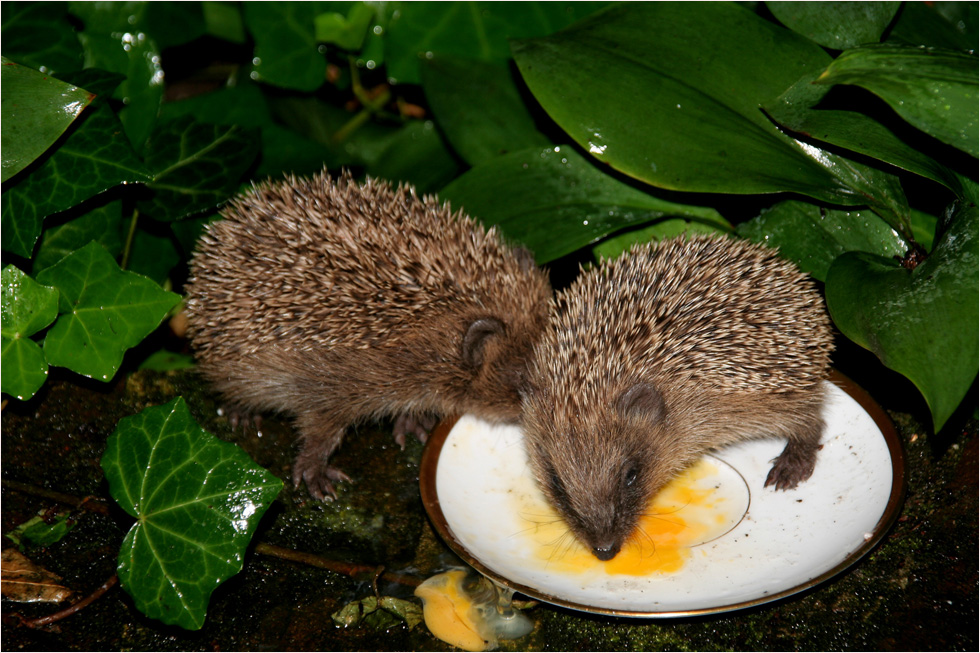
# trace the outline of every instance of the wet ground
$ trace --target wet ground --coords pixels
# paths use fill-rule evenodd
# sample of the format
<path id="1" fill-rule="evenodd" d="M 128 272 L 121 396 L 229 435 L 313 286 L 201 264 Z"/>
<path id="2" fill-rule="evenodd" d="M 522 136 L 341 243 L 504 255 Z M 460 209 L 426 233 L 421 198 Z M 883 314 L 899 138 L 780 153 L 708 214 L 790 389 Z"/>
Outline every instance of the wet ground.
<path id="1" fill-rule="evenodd" d="M 392 441 L 390 424 L 367 425 L 350 432 L 334 462 L 356 480 L 339 486 L 339 501 L 324 506 L 287 486 L 261 522 L 242 571 L 215 591 L 204 627 L 193 633 L 142 616 L 118 586 L 72 616 L 47 626 L 27 628 L 20 621 L 54 612 L 61 606 L 3 602 L 3 649 L 9 650 L 452 650 L 420 624 L 412 628 L 392 614 L 379 614 L 347 628 L 336 626 L 330 616 L 350 602 L 375 595 L 412 599 L 413 584 L 454 563 L 454 558 L 430 528 L 420 500 L 417 479 L 423 445 L 412 440 L 403 452 Z M 888 410 L 905 445 L 909 490 L 898 524 L 871 555 L 842 576 L 796 597 L 744 611 L 717 616 L 654 621 L 606 618 L 540 605 L 526 611 L 537 627 L 528 637 L 501 646 L 508 650 L 837 650 L 977 650 L 978 568 L 978 476 L 976 402 L 962 410 L 938 436 L 921 426 L 922 404 L 910 394 L 858 378 Z M 242 446 L 258 464 L 287 480 L 294 436 L 287 422 L 266 419 L 260 437 L 231 430 L 226 419 L 218 416 L 214 398 L 202 390 L 192 373 L 139 373 L 110 386 L 52 379 L 35 399 L 23 404 L 11 400 L 2 411 L 2 526 L 4 535 L 39 512 L 69 511 L 71 498 L 109 497 L 98 459 L 118 419 L 181 394 L 204 429 Z M 29 559 L 58 574 L 79 597 L 90 593 L 114 573 L 116 552 L 133 519 L 108 501 L 109 510 L 72 509 L 73 530 L 56 544 L 24 549 Z"/>

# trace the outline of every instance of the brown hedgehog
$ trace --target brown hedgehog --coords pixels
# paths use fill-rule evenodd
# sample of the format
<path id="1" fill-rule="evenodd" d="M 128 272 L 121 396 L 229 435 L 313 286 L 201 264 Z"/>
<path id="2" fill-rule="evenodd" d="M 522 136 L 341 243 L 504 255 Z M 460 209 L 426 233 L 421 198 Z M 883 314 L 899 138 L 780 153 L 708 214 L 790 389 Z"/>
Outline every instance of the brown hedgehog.
<path id="1" fill-rule="evenodd" d="M 203 375 L 224 395 L 233 410 L 248 413 L 278 411 L 294 416 L 302 445 L 293 467 L 294 485 L 304 481 L 313 497 L 326 500 L 336 496 L 332 481 L 350 479 L 326 461 L 340 444 L 346 427 L 364 419 L 398 415 L 396 438 L 413 429 L 422 436 L 435 415 L 469 411 L 490 421 L 518 421 L 520 410 L 519 382 L 534 343 L 546 327 L 553 305 L 548 279 L 527 250 L 508 247 L 497 233 L 429 197 L 419 199 L 412 188 L 370 179 L 360 185 L 346 173 L 335 179 L 325 172 L 312 178 L 262 183 L 230 203 L 203 236 L 192 260 L 187 295 L 188 333 Z"/>
<path id="2" fill-rule="evenodd" d="M 773 436 L 789 440 L 764 483 L 780 489 L 792 488 L 812 474 L 822 429 L 823 379 L 828 375 L 833 339 L 823 302 L 809 278 L 771 250 L 739 239 L 695 237 L 633 247 L 627 254 L 581 275 L 566 291 L 558 294 L 558 318 L 536 347 L 525 392 L 523 425 L 530 461 L 543 491 L 566 521 L 574 535 L 601 560 L 611 560 L 634 533 L 638 520 L 655 493 L 707 450 L 742 439 Z"/>

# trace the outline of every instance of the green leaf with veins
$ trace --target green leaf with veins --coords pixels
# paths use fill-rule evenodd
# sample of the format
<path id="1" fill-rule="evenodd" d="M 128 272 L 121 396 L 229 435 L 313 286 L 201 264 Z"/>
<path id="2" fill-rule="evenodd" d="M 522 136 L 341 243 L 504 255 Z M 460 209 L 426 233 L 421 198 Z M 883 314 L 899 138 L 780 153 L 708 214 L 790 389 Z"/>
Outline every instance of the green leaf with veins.
<path id="1" fill-rule="evenodd" d="M 41 232 L 43 219 L 51 214 L 66 210 L 108 189 L 124 183 L 146 182 L 151 177 L 133 150 L 115 115 L 106 103 L 97 101 L 82 119 L 80 124 L 55 151 L 49 154 L 32 173 L 2 193 L 2 249 L 29 258 Z"/>
<path id="2" fill-rule="evenodd" d="M 152 171 L 153 179 L 147 186 L 154 191 L 152 198 L 138 203 L 137 207 L 141 212 L 159 220 L 175 220 L 216 207 L 235 193 L 246 170 L 252 165 L 259 151 L 259 131 L 234 125 L 215 125 L 197 122 L 188 115 L 159 125 L 146 143 L 146 165 Z"/>
<path id="3" fill-rule="evenodd" d="M 48 364 L 40 347 L 30 337 L 53 322 L 58 314 L 58 290 L 38 283 L 13 265 L 7 265 L 2 272 L 2 376 L 2 391 L 23 400 L 32 397 L 45 381 L 48 373 Z"/>
<path id="4" fill-rule="evenodd" d="M 211 593 L 223 582 L 241 570 L 245 550 L 263 514 L 281 490 L 283 482 L 255 464 L 241 448 L 213 437 L 194 421 L 183 399 L 179 397 L 165 405 L 148 408 L 139 414 L 121 420 L 109 440 L 101 462 L 112 495 L 119 505 L 137 520 L 124 539 L 119 555 L 117 570 L 121 584 L 144 614 L 169 624 L 198 630 L 203 624 Z"/>
<path id="5" fill-rule="evenodd" d="M 69 368 L 80 374 L 105 381 L 110 380 L 121 364 L 125 351 L 138 344 L 159 325 L 170 309 L 180 300 L 180 296 L 163 290 L 153 281 L 135 273 L 122 271 L 102 246 L 92 242 L 38 274 L 38 282 L 56 287 L 60 292 L 60 316 L 45 338 L 44 353 L 50 364 Z"/>

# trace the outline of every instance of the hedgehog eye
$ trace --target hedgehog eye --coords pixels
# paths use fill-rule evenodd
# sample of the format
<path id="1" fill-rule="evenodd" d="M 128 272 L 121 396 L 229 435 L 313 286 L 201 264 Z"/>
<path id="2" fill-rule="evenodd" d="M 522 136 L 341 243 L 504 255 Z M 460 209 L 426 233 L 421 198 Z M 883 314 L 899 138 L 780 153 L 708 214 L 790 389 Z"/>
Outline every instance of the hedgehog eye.
<path id="1" fill-rule="evenodd" d="M 625 487 L 631 487 L 635 484 L 638 477 L 638 468 L 634 465 L 626 469 L 624 475 L 624 483 Z"/>

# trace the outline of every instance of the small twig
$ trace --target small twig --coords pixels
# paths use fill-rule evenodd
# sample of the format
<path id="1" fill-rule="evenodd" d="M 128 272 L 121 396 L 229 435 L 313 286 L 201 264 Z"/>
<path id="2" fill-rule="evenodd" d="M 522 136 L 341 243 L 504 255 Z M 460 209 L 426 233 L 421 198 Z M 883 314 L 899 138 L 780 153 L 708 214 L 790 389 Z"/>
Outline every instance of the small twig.
<path id="1" fill-rule="evenodd" d="M 80 499 L 72 495 L 67 494 L 33 485 L 11 480 L 2 480 L 3 487 L 14 491 L 47 499 L 93 512 L 108 515 L 109 509 L 102 498 L 90 495 Z"/>
<path id="2" fill-rule="evenodd" d="M 378 579 L 382 577 L 386 580 L 409 586 L 416 587 L 422 583 L 422 579 L 409 575 L 393 573 L 384 573 L 383 568 L 367 565 L 362 565 L 330 560 L 317 555 L 295 551 L 263 542 L 256 545 L 255 549 L 257 553 L 325 569 L 355 578 L 369 574 L 374 578 L 375 588 Z"/>
<path id="3" fill-rule="evenodd" d="M 89 595 L 66 608 L 58 612 L 46 616 L 33 619 L 26 619 L 19 615 L 21 625 L 31 628 L 36 628 L 53 623 L 72 615 L 99 598 L 118 583 L 118 576 L 114 574 L 102 584 L 102 585 Z"/>

